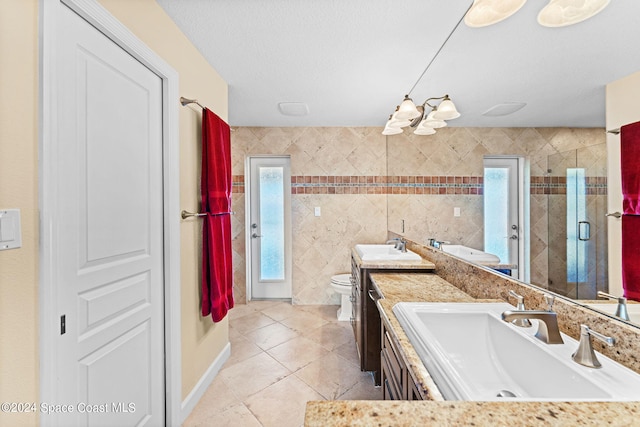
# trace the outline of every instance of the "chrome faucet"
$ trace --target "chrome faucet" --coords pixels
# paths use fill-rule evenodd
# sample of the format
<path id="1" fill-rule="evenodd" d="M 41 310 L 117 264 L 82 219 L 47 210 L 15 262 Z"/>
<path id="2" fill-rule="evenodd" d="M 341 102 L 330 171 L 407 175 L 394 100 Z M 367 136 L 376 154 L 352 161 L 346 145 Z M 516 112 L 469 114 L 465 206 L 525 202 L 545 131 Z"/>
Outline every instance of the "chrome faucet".
<path id="1" fill-rule="evenodd" d="M 451 244 L 451 242 L 447 241 L 443 241 L 435 240 L 435 242 L 434 247 L 438 249 L 443 250 L 443 249 L 442 245 L 447 244 Z"/>
<path id="2" fill-rule="evenodd" d="M 557 315 L 552 309 L 554 297 L 550 295 L 545 295 L 545 300 L 548 306 L 548 311 L 534 310 L 509 310 L 502 313 L 502 320 L 509 322 L 519 319 L 535 319 L 539 321 L 538 331 L 536 332 L 535 337 L 548 344 L 562 344 L 563 340 L 560 334 L 559 327 L 557 321 Z"/>
<path id="3" fill-rule="evenodd" d="M 401 252 L 405 253 L 407 252 L 406 245 L 406 240 L 403 238 L 394 238 L 387 241 L 386 244 L 389 244 L 394 243 L 394 248 L 401 251 Z"/>
<path id="4" fill-rule="evenodd" d="M 600 368 L 601 364 L 598 360 L 592 346 L 591 338 L 592 336 L 603 342 L 609 346 L 613 346 L 615 342 L 615 338 L 606 336 L 590 329 L 587 325 L 581 324 L 581 329 L 579 345 L 577 349 L 572 355 L 572 359 L 576 362 L 582 365 L 593 368 Z"/>
<path id="5" fill-rule="evenodd" d="M 517 303 L 516 310 L 521 311 L 526 310 L 524 303 L 524 297 L 516 293 L 512 290 L 510 290 L 509 295 L 517 299 Z M 519 318 L 512 321 L 514 325 L 527 328 L 532 326 L 531 322 L 526 318 Z"/>
<path id="6" fill-rule="evenodd" d="M 627 299 L 623 296 L 617 297 L 613 295 L 600 291 L 597 292 L 597 297 L 601 298 L 605 298 L 617 301 L 618 304 L 614 315 L 624 320 L 628 321 L 630 320 L 627 308 Z"/>

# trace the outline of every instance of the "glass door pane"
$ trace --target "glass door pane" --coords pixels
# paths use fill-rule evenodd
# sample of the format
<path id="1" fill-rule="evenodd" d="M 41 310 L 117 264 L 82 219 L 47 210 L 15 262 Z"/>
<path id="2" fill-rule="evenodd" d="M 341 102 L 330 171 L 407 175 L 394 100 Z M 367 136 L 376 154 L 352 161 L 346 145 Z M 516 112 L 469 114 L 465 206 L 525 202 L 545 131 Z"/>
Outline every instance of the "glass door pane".
<path id="1" fill-rule="evenodd" d="M 260 243 L 260 271 L 259 276 L 261 281 L 283 280 L 285 276 L 285 248 L 284 207 L 284 171 L 282 167 L 259 167 L 260 219 L 260 228 L 262 236 Z"/>

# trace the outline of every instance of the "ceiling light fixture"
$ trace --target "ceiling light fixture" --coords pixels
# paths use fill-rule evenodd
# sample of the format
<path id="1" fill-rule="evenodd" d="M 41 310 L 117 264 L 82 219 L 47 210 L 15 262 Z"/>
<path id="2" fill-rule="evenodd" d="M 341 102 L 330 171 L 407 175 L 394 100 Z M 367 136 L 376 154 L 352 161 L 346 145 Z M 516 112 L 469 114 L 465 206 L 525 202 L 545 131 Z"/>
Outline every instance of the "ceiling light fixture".
<path id="1" fill-rule="evenodd" d="M 467 26 L 472 27 L 482 27 L 495 24 L 509 17 L 515 13 L 525 4 L 526 0 L 474 0 L 472 7 L 465 16 L 464 21 Z"/>
<path id="2" fill-rule="evenodd" d="M 540 25 L 548 27 L 563 27 L 581 22 L 595 15 L 604 9 L 610 2 L 610 0 L 549 0 L 549 3 L 539 12 L 537 20 Z M 495 24 L 509 17 L 517 12 L 524 4 L 527 0 L 474 0 L 473 4 L 465 16 L 464 20 L 466 25 L 474 28 L 487 26 Z"/>
<path id="3" fill-rule="evenodd" d="M 539 24 L 548 27 L 563 27 L 581 22 L 595 15 L 604 9 L 610 2 L 610 0 L 551 0 L 540 12 L 537 19 Z"/>
<path id="4" fill-rule="evenodd" d="M 447 126 L 446 120 L 454 119 L 461 116 L 448 95 L 429 98 L 417 107 L 409 96 L 424 76 L 437 57 L 470 10 L 473 5 L 470 5 L 451 31 L 417 80 L 396 110 L 389 118 L 382 133 L 384 135 L 393 135 L 402 133 L 402 128 L 407 126 L 416 127 L 414 134 L 419 135 L 431 135 L 436 133 L 435 129 Z M 438 105 L 432 105 L 428 101 L 440 101 Z M 431 107 L 428 111 L 426 106 Z"/>

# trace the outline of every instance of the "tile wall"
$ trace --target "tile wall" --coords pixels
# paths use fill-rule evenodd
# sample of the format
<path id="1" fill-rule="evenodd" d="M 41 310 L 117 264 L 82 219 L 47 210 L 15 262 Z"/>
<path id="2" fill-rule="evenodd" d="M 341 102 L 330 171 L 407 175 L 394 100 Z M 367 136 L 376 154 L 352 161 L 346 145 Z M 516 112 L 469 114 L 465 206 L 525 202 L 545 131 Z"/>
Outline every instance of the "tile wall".
<path id="1" fill-rule="evenodd" d="M 547 172 L 548 156 L 605 143 L 605 135 L 602 129 L 534 128 L 445 128 L 430 136 L 417 136 L 407 132 L 387 138 L 376 128 L 246 128 L 236 128 L 232 134 L 232 145 L 234 185 L 233 209 L 236 213 L 233 220 L 235 292 L 237 303 L 244 303 L 246 298 L 244 219 L 244 164 L 246 156 L 264 154 L 291 155 L 293 230 L 293 304 L 336 304 L 340 301 L 329 286 L 330 276 L 349 271 L 349 248 L 356 243 L 385 241 L 387 230 L 400 232 L 403 218 L 406 236 L 421 242 L 432 236 L 478 248 L 483 248 L 482 160 L 484 155 L 504 154 L 525 156 L 529 159 L 532 179 L 531 198 L 531 244 L 532 282 L 545 286 L 548 280 L 548 194 L 561 191 Z M 453 217 L 453 207 L 461 207 L 461 217 Z M 316 206 L 321 207 L 322 216 L 315 217 L 313 211 Z"/>
<path id="2" fill-rule="evenodd" d="M 232 134 L 232 155 L 234 180 L 233 209 L 236 213 L 233 224 L 234 269 L 235 279 L 234 293 L 238 304 L 246 301 L 244 218 L 244 164 L 246 156 L 262 154 L 284 155 L 288 153 L 291 157 L 292 191 L 293 269 L 293 304 L 339 304 L 339 298 L 329 286 L 331 275 L 350 271 L 350 249 L 355 243 L 366 242 L 376 243 L 386 240 L 386 195 L 382 191 L 383 186 L 376 186 L 376 177 L 386 177 L 386 141 L 378 128 L 238 128 Z M 314 217 L 314 207 L 321 207 L 321 217 Z"/>
<path id="3" fill-rule="evenodd" d="M 456 182 L 472 181 L 477 178 L 480 183 L 483 172 L 483 155 L 511 155 L 524 156 L 529 160 L 531 180 L 530 196 L 531 264 L 531 282 L 544 286 L 548 286 L 549 252 L 549 241 L 548 206 L 549 194 L 562 194 L 559 178 L 547 172 L 549 157 L 579 149 L 587 150 L 592 158 L 602 158 L 602 152 L 606 156 L 604 129 L 580 128 L 444 128 L 430 136 L 418 136 L 408 132 L 388 137 L 388 176 L 417 174 L 446 176 Z M 431 193 L 427 195 L 393 194 L 388 197 L 388 229 L 401 234 L 404 219 L 404 236 L 423 242 L 432 237 L 476 248 L 483 249 L 483 209 L 482 190 L 467 194 L 456 193 L 454 189 L 447 189 L 446 193 Z M 606 170 L 603 176 L 600 170 L 587 169 L 587 174 L 601 177 L 599 183 L 606 186 Z M 461 217 L 453 217 L 453 207 L 460 207 Z"/>

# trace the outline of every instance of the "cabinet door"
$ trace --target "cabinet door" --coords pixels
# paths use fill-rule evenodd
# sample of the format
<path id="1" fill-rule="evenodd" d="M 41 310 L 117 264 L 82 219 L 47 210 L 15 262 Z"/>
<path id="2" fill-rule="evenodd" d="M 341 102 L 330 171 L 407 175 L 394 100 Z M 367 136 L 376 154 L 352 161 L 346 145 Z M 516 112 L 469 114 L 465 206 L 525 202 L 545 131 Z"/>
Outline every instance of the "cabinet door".
<path id="1" fill-rule="evenodd" d="M 356 343 L 361 369 L 364 367 L 364 361 L 363 357 L 364 353 L 363 348 L 364 343 L 362 336 L 362 300 L 361 279 L 360 270 L 352 257 L 352 315 L 350 319 Z"/>
<path id="2" fill-rule="evenodd" d="M 408 394 L 407 399 L 413 401 L 419 401 L 424 400 L 419 392 L 417 387 L 415 383 L 409 375 L 408 378 L 408 382 L 407 380 L 408 390 Z"/>

